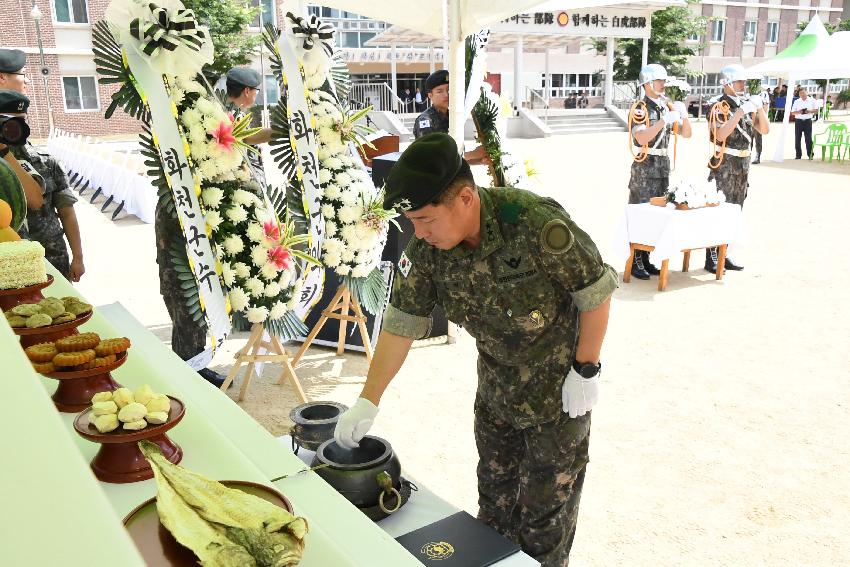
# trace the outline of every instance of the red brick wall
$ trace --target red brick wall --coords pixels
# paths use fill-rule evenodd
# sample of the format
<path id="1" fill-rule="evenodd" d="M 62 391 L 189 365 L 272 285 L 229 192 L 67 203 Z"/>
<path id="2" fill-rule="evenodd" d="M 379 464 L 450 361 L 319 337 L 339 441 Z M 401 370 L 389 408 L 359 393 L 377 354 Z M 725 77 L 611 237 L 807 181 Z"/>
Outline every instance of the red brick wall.
<path id="1" fill-rule="evenodd" d="M 746 8 L 742 6 L 726 6 L 726 25 L 723 55 L 726 57 L 740 57 L 742 52 L 744 24 L 745 18 Z"/>

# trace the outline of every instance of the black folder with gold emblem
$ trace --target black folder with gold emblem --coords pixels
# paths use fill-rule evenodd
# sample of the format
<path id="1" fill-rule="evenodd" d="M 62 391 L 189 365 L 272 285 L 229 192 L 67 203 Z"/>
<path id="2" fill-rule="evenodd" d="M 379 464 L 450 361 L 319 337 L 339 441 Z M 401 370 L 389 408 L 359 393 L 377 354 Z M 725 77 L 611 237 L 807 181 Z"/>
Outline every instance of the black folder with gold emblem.
<path id="1" fill-rule="evenodd" d="M 484 567 L 489 566 L 519 551 L 520 547 L 504 537 L 488 526 L 465 512 L 460 512 L 397 538 L 398 542 L 425 565 L 441 567 Z"/>

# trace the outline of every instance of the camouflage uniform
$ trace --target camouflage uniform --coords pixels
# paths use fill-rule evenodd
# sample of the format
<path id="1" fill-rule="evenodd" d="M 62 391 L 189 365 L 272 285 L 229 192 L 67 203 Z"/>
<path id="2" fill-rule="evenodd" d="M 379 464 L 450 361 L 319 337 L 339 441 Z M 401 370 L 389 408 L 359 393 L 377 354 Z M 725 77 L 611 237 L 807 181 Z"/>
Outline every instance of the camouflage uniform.
<path id="1" fill-rule="evenodd" d="M 753 120 L 751 114 L 744 114 L 736 127 L 725 141 L 727 150 L 720 165 L 717 169 L 710 169 L 708 180 L 716 179 L 717 190 L 724 192 L 727 202 L 742 206 L 747 195 L 748 185 L 748 176 L 750 164 L 750 147 L 753 136 L 754 128 Z M 740 105 L 736 100 L 725 93 L 716 104 L 725 101 L 730 106 L 730 116 L 735 113 Z M 728 149 L 745 154 L 738 156 L 731 155 Z M 723 122 L 718 121 L 718 127 L 722 126 Z M 710 112 L 716 111 L 714 105 Z"/>
<path id="2" fill-rule="evenodd" d="M 69 187 L 68 178 L 56 159 L 44 152 L 39 151 L 28 144 L 24 146 L 11 147 L 11 151 L 26 170 L 28 163 L 35 170 L 36 179 L 42 187 L 44 204 L 40 209 L 27 211 L 27 225 L 28 239 L 40 242 L 45 249 L 45 258 L 66 278 L 70 278 L 70 262 L 68 249 L 65 240 L 65 234 L 58 213 L 59 209 L 74 205 L 78 200 Z"/>
<path id="3" fill-rule="evenodd" d="M 250 146 L 256 151 L 256 153 L 245 150 L 247 160 L 250 165 L 252 172 L 252 178 L 260 184 L 265 190 L 266 186 L 265 178 L 265 174 L 261 149 L 254 145 Z M 248 112 L 241 109 L 232 102 L 229 101 L 225 108 L 234 115 L 235 120 L 239 120 Z"/>
<path id="4" fill-rule="evenodd" d="M 426 134 L 437 132 L 448 133 L 449 127 L 449 117 L 448 112 L 444 113 L 439 112 L 434 106 L 431 106 L 419 115 L 414 122 L 414 139 L 417 139 Z"/>
<path id="5" fill-rule="evenodd" d="M 462 245 L 443 252 L 418 239 L 411 240 L 400 263 L 390 303 L 383 320 L 385 332 L 418 339 L 428 333 L 431 311 L 438 302 L 452 321 L 462 324 L 478 343 L 478 389 L 475 407 L 475 433 L 478 451 L 479 518 L 516 542 L 547 567 L 566 565 L 573 537 L 588 448 L 590 415 L 571 420 L 563 411 L 561 389 L 573 361 L 578 332 L 578 311 L 598 308 L 617 287 L 617 273 L 603 262 L 593 242 L 555 201 L 522 190 L 478 188 L 481 201 L 481 243 L 475 250 Z"/>
<path id="6" fill-rule="evenodd" d="M 631 166 L 631 176 L 629 184 L 629 204 L 648 203 L 651 197 L 662 196 L 667 193 L 669 184 L 670 166 L 670 160 L 666 154 L 669 144 L 672 125 L 666 125 L 648 144 L 651 153 L 641 162 L 633 162 Z M 650 98 L 645 96 L 643 100 L 649 113 L 649 124 L 647 128 L 652 126 L 661 120 L 666 109 L 659 106 Z M 629 140 L 637 149 L 638 145 L 633 135 L 641 129 L 643 125 L 634 125 Z M 652 155 L 654 151 L 665 155 Z"/>

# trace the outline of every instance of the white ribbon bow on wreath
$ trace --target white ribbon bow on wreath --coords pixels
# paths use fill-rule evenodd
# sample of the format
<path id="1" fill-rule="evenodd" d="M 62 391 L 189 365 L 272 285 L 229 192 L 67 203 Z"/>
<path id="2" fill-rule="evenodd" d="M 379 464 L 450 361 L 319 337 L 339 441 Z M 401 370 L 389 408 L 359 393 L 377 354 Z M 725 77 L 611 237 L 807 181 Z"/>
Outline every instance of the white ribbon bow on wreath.
<path id="1" fill-rule="evenodd" d="M 120 43 L 136 45 L 140 53 L 148 58 L 151 67 L 160 74 L 175 76 L 192 76 L 200 72 L 205 64 L 213 63 L 214 50 L 208 29 L 198 24 L 192 10 L 185 8 L 180 0 L 157 0 L 157 3 L 150 3 L 139 0 L 112 0 L 106 12 L 106 20 L 120 37 Z"/>
<path id="2" fill-rule="evenodd" d="M 287 18 L 292 22 L 292 32 L 295 37 L 303 40 L 302 47 L 304 51 L 310 51 L 318 42 L 322 47 L 328 57 L 332 57 L 334 50 L 334 45 L 333 41 L 335 28 L 330 24 L 321 21 L 315 15 L 311 15 L 308 20 L 302 17 L 296 17 L 291 13 L 287 13 Z"/>

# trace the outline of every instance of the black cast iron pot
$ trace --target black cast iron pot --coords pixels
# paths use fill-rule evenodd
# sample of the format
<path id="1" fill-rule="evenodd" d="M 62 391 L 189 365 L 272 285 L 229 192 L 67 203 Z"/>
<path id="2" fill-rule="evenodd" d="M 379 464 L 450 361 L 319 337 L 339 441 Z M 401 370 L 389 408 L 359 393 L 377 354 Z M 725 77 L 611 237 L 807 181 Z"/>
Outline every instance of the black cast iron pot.
<path id="1" fill-rule="evenodd" d="M 361 509 L 378 507 L 388 515 L 398 509 L 403 502 L 399 490 L 402 486 L 400 463 L 389 443 L 382 438 L 366 435 L 360 442 L 360 447 L 352 450 L 342 448 L 332 439 L 325 442 L 319 447 L 312 463 L 313 467 L 326 465 L 314 471 L 348 500 Z"/>
<path id="2" fill-rule="evenodd" d="M 295 423 L 290 432 L 293 444 L 293 451 L 297 453 L 297 446 L 313 451 L 317 450 L 322 443 L 333 438 L 335 428 L 339 418 L 349 407 L 340 403 L 319 401 L 306 403 L 295 407 L 290 413 L 290 419 Z"/>

